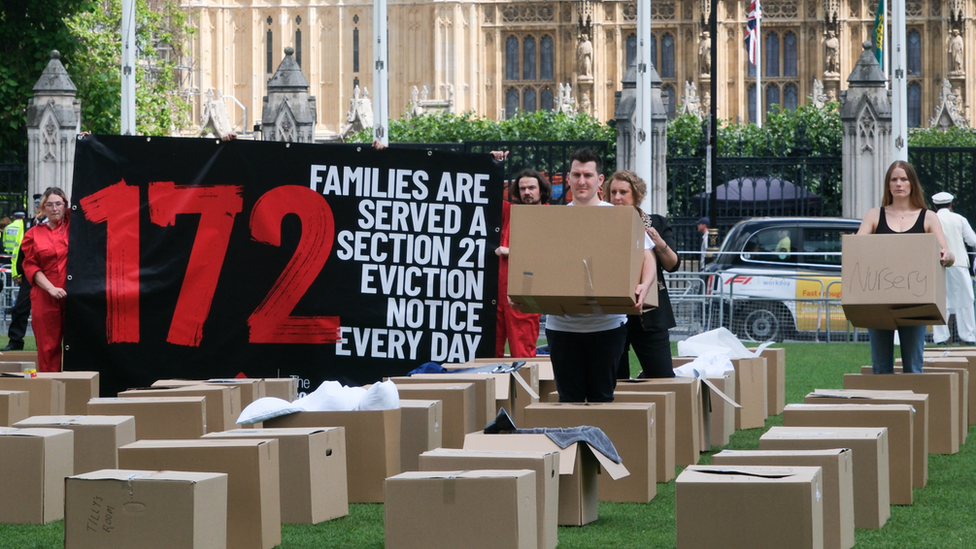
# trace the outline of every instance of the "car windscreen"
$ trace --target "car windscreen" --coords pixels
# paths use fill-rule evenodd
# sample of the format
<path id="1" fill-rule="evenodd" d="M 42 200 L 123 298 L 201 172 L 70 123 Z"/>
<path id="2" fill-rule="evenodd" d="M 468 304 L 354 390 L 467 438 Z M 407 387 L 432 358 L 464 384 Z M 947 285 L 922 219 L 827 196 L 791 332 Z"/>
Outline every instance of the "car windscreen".
<path id="1" fill-rule="evenodd" d="M 740 259 L 745 263 L 777 264 L 794 266 L 797 262 L 797 254 L 800 237 L 797 227 L 774 227 L 761 230 L 752 235 L 745 245 Z"/>

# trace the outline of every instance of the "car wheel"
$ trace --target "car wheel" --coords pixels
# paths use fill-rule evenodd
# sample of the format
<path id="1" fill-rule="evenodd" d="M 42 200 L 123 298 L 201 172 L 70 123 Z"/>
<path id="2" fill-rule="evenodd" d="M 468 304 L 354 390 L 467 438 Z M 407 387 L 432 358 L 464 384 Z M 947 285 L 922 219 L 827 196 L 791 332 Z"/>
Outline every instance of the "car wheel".
<path id="1" fill-rule="evenodd" d="M 745 318 L 744 325 L 746 335 L 750 340 L 761 342 L 772 340 L 777 340 L 781 335 L 781 321 L 777 316 L 775 312 L 765 307 L 760 307 L 751 311 Z"/>

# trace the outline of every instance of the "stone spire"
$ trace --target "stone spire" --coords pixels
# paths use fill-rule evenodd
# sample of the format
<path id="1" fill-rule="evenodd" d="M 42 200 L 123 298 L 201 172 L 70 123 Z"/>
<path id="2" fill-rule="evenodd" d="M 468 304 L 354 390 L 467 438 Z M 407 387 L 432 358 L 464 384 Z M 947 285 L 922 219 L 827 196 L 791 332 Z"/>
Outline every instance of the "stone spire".
<path id="1" fill-rule="evenodd" d="M 264 98 L 261 131 L 263 140 L 314 143 L 315 124 L 317 119 L 315 98 L 309 95 L 309 85 L 294 57 L 294 48 L 285 47 L 285 57 L 267 85 L 267 94 Z"/>
<path id="2" fill-rule="evenodd" d="M 50 60 L 33 89 L 34 97 L 28 101 L 27 119 L 28 141 L 28 183 L 27 196 L 42 192 L 46 188 L 52 186 L 61 187 L 70 197 L 72 183 L 75 142 L 81 128 L 81 104 L 76 98 L 76 88 L 60 60 L 60 53 L 54 49 L 50 55 Z"/>

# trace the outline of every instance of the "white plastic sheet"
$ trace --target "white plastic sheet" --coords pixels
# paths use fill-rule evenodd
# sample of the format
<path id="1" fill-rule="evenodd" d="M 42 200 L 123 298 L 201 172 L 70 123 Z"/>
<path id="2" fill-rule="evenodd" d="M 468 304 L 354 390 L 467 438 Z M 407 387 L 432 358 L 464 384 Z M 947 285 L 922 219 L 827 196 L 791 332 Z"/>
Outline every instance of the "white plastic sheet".
<path id="1" fill-rule="evenodd" d="M 754 350 L 747 349 L 737 337 L 726 328 L 720 328 L 699 334 L 678 342 L 678 355 L 684 357 L 697 357 L 709 353 L 716 352 L 724 354 L 731 359 L 759 357 L 764 349 L 773 343 L 772 341 L 764 343 Z"/>
<path id="2" fill-rule="evenodd" d="M 399 396 L 395 384 L 391 381 L 376 383 L 369 388 L 343 386 L 335 381 L 325 381 L 314 391 L 292 403 L 273 397 L 264 397 L 253 402 L 244 409 L 238 419 L 237 424 L 244 424 L 260 422 L 268 419 L 301 411 L 342 411 L 365 410 L 382 410 L 399 408 Z"/>

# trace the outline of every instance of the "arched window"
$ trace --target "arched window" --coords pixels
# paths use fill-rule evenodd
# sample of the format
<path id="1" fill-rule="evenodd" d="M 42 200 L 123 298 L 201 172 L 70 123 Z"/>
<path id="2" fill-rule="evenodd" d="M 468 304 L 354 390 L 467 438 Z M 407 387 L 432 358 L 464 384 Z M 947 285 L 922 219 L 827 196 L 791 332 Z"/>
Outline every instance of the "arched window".
<path id="1" fill-rule="evenodd" d="M 523 93 L 523 110 L 526 112 L 535 112 L 537 109 L 537 97 L 535 89 L 531 88 L 526 88 Z"/>
<path id="2" fill-rule="evenodd" d="M 920 33 L 916 30 L 912 30 L 908 33 L 907 42 L 907 73 L 911 76 L 918 76 L 922 74 L 921 45 L 921 38 Z"/>
<path id="3" fill-rule="evenodd" d="M 780 44 L 779 37 L 776 33 L 771 32 L 766 35 L 766 47 L 761 53 L 766 67 L 765 76 L 779 76 L 779 48 Z"/>
<path id="4" fill-rule="evenodd" d="M 637 43 L 636 34 L 632 33 L 626 37 L 625 61 L 624 72 L 629 68 L 631 64 L 635 63 L 637 47 Z M 652 37 L 652 44 L 653 42 L 653 35 Z M 653 58 L 653 52 L 652 54 L 652 60 Z"/>
<path id="5" fill-rule="evenodd" d="M 506 41 L 506 80 L 519 80 L 519 40 L 514 36 L 510 36 Z"/>
<path id="6" fill-rule="evenodd" d="M 661 71 L 660 76 L 663 78 L 675 78 L 675 47 L 674 40 L 671 34 L 665 34 L 661 41 Z"/>
<path id="7" fill-rule="evenodd" d="M 540 50 L 540 80 L 554 80 L 554 60 L 553 51 L 554 49 L 552 36 L 546 35 L 541 39 Z"/>
<path id="8" fill-rule="evenodd" d="M 299 68 L 301 68 L 302 62 L 302 33 L 300 29 L 297 29 L 295 33 L 295 56 L 296 62 Z"/>
<path id="9" fill-rule="evenodd" d="M 789 77 L 792 76 L 797 76 L 797 38 L 795 33 L 791 32 L 787 32 L 784 36 L 783 43 L 783 76 Z"/>
<path id="10" fill-rule="evenodd" d="M 523 41 L 523 53 L 522 57 L 523 63 L 523 80 L 536 80 L 536 41 L 534 37 L 528 36 Z"/>
<path id="11" fill-rule="evenodd" d="M 506 92 L 506 98 L 505 103 L 506 107 L 505 118 L 508 119 L 516 115 L 519 104 L 519 93 L 517 89 L 511 86 Z"/>
<path id="12" fill-rule="evenodd" d="M 550 111 L 554 110 L 554 97 L 552 89 L 550 86 L 545 86 L 542 90 L 541 95 L 541 99 L 540 106 L 541 110 Z"/>
<path id="13" fill-rule="evenodd" d="M 780 104 L 780 90 L 778 86 L 773 83 L 766 88 L 766 112 L 779 112 Z"/>
<path id="14" fill-rule="evenodd" d="M 798 103 L 798 98 L 799 94 L 797 86 L 795 84 L 789 83 L 784 87 L 783 96 L 783 107 L 785 110 L 792 111 L 796 110 Z"/>
<path id="15" fill-rule="evenodd" d="M 360 58 L 359 30 L 357 26 L 353 31 L 353 72 L 358 73 L 360 69 L 359 64 Z"/>
<path id="16" fill-rule="evenodd" d="M 750 123 L 754 123 L 757 121 L 756 100 L 756 87 L 754 83 L 748 86 L 747 96 L 748 94 L 748 114 Z"/>
<path id="17" fill-rule="evenodd" d="M 921 112 L 922 114 L 921 99 L 922 95 L 921 90 L 921 86 L 919 82 L 910 82 L 907 87 L 907 123 L 909 127 L 921 127 Z"/>
<path id="18" fill-rule="evenodd" d="M 657 54 L 657 40 L 656 36 L 652 34 L 650 40 L 650 57 L 651 61 L 656 69 L 660 69 L 661 66 L 658 59 Z"/>
<path id="19" fill-rule="evenodd" d="M 667 94 L 667 102 L 666 109 L 670 120 L 676 117 L 676 105 L 678 98 L 676 97 L 674 87 L 669 84 L 662 85 L 662 95 Z"/>

